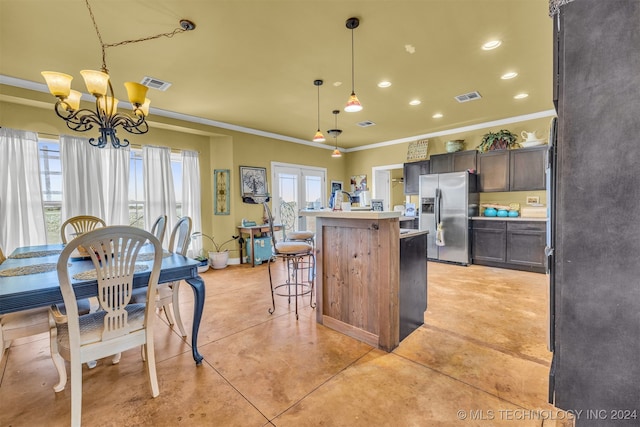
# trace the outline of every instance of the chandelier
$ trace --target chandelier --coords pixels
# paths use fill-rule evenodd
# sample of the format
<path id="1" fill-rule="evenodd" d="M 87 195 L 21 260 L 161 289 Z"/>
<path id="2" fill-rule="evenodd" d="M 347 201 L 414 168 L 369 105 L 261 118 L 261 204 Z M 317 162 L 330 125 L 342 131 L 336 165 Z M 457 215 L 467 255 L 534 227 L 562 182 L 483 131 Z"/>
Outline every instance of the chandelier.
<path id="1" fill-rule="evenodd" d="M 126 139 L 119 140 L 115 130 L 119 127 L 132 134 L 144 134 L 148 132 L 148 126 L 146 119 L 149 112 L 150 101 L 146 96 L 148 88 L 140 83 L 130 82 L 124 83 L 129 101 L 134 109 L 131 114 L 116 111 L 119 101 L 115 97 L 106 62 L 105 48 L 149 40 L 161 37 L 171 37 L 177 33 L 194 30 L 195 26 L 193 22 L 186 20 L 180 20 L 180 27 L 171 32 L 135 40 L 127 40 L 112 44 L 104 44 L 88 0 L 85 1 L 102 49 L 102 64 L 101 71 L 89 70 L 79 71 L 85 82 L 87 90 L 95 99 L 95 106 L 93 110 L 80 108 L 81 92 L 71 89 L 72 76 L 63 73 L 48 71 L 41 72 L 51 93 L 58 98 L 54 108 L 57 115 L 65 121 L 68 128 L 75 131 L 84 132 L 92 129 L 97 126 L 100 133 L 99 138 L 90 138 L 89 143 L 100 148 L 105 147 L 107 143 L 111 143 L 114 148 L 126 147 L 130 142 Z"/>

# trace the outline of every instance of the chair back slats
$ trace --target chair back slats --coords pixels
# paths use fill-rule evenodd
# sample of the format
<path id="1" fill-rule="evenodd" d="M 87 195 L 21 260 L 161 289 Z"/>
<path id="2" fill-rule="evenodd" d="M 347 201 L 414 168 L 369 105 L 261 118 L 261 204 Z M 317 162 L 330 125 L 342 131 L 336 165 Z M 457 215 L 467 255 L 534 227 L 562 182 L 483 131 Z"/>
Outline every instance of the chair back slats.
<path id="1" fill-rule="evenodd" d="M 76 299 L 69 275 L 67 264 L 72 251 L 81 245 L 90 257 L 95 268 L 98 285 L 98 300 L 101 309 L 105 312 L 102 336 L 103 341 L 110 340 L 131 333 L 126 309 L 131 300 L 133 285 L 133 278 L 136 271 L 136 260 L 143 246 L 148 241 L 152 242 L 154 253 L 154 263 L 152 267 L 148 288 L 148 295 L 155 295 L 162 256 L 162 248 L 157 238 L 148 232 L 134 227 L 124 226 L 112 226 L 98 229 L 84 234 L 71 241 L 62 252 L 58 264 L 58 271 L 61 289 L 68 312 L 69 328 L 79 327 L 76 304 L 68 304 Z M 147 308 L 147 313 L 152 312 Z"/>
<path id="2" fill-rule="evenodd" d="M 191 238 L 192 221 L 190 217 L 186 216 L 179 219 L 173 229 L 171 235 L 169 247 L 170 252 L 186 256 L 188 248 L 190 244 Z"/>
<path id="3" fill-rule="evenodd" d="M 105 221 L 98 217 L 85 215 L 68 218 L 61 226 L 61 235 L 62 243 L 66 243 L 76 237 L 100 227 L 105 227 L 106 225 Z M 72 233 L 67 233 L 68 227 L 72 228 Z"/>
<path id="4" fill-rule="evenodd" d="M 162 243 L 163 243 L 166 230 L 167 220 L 167 215 L 160 215 L 156 220 L 152 226 L 151 233 Z"/>

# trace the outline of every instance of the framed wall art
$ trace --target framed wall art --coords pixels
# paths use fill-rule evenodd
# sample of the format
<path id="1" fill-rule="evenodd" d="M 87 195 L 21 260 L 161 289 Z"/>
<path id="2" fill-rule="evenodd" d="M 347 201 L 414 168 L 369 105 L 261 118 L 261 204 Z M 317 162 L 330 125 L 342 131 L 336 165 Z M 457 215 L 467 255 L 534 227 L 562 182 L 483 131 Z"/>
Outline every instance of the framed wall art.
<path id="1" fill-rule="evenodd" d="M 371 202 L 372 211 L 384 211 L 384 199 L 372 199 Z"/>
<path id="2" fill-rule="evenodd" d="M 256 167 L 240 166 L 240 181 L 241 195 L 244 203 L 257 203 L 256 201 L 264 198 L 268 198 L 268 190 L 266 168 L 260 167 Z"/>
<path id="3" fill-rule="evenodd" d="M 230 200 L 229 196 L 230 184 L 230 170 L 226 169 L 216 169 L 214 172 L 214 215 L 230 215 Z"/>

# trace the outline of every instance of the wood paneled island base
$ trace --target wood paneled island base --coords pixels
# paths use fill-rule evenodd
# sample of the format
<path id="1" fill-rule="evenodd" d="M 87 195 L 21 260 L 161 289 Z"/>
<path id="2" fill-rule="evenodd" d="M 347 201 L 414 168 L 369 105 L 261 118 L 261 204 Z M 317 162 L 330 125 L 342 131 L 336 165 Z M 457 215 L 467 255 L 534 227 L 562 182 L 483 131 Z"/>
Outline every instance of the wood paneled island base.
<path id="1" fill-rule="evenodd" d="M 326 211 L 306 212 L 302 215 L 316 216 L 317 298 L 317 322 L 388 352 L 392 351 L 399 343 L 399 270 L 400 266 L 399 247 L 399 212 L 336 212 Z"/>

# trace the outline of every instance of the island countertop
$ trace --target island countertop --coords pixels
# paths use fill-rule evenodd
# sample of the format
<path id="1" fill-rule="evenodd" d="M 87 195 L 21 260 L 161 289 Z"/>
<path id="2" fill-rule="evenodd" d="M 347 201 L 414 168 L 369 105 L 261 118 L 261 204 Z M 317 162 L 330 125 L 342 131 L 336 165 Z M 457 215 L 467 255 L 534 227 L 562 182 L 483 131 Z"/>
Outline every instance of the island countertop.
<path id="1" fill-rule="evenodd" d="M 390 211 L 343 211 L 321 210 L 305 210 L 307 209 L 299 211 L 302 216 L 315 217 L 337 218 L 354 219 L 383 219 L 400 218 L 402 212 Z"/>

